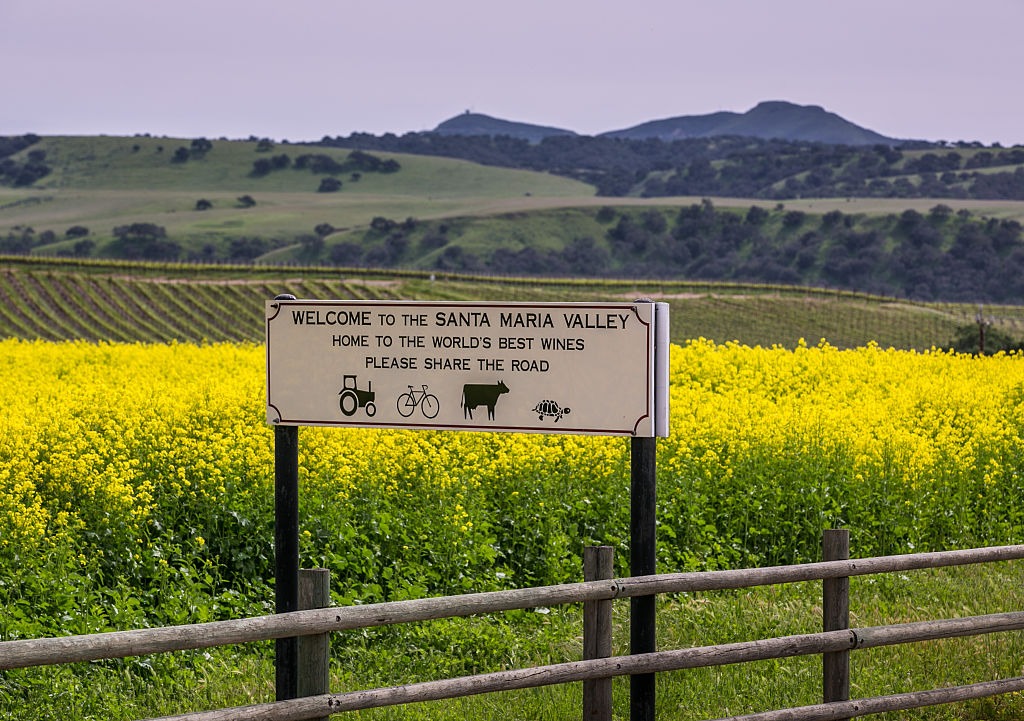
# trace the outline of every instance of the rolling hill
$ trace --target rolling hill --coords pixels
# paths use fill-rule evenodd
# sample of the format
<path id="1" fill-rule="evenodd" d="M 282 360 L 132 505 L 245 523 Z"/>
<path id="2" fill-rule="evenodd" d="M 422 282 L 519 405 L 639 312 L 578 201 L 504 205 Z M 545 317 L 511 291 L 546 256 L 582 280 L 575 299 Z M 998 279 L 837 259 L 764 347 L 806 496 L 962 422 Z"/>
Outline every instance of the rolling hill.
<path id="1" fill-rule="evenodd" d="M 548 137 L 571 136 L 578 135 L 574 131 L 551 127 L 499 119 L 483 114 L 466 112 L 440 123 L 433 132 L 441 135 L 466 136 L 482 135 L 489 136 L 504 136 L 536 142 Z"/>
<path id="2" fill-rule="evenodd" d="M 964 302 L 1009 303 L 1021 298 L 1024 263 L 1021 235 L 1024 202 L 974 200 L 809 198 L 785 202 L 700 196 L 595 198 L 593 186 L 551 173 L 496 167 L 444 157 L 269 142 L 157 138 L 51 137 L 13 147 L 7 168 L 46 168 L 24 186 L 0 187 L 0 253 L 106 260 L 121 259 L 405 269 L 427 272 L 712 281 L 835 287 L 893 297 Z M 912 187 L 914 176 L 924 182 L 934 164 L 951 162 L 977 168 L 978 177 L 995 178 L 1024 151 L 990 152 L 975 148 L 943 158 L 922 150 L 883 156 L 873 147 L 865 155 L 829 154 L 820 146 L 794 146 L 796 156 L 806 147 L 849 172 L 868 159 L 887 172 L 904 172 L 897 181 Z M 783 185 L 811 186 L 812 178 L 795 164 Z M 664 171 L 651 171 L 643 187 L 678 183 Z M 769 159 L 769 147 L 754 146 L 752 158 Z M 332 180 L 340 187 L 323 193 L 324 181 Z M 638 141 L 599 140 L 616 146 Z M 557 142 L 574 143 L 581 139 L 567 135 Z"/>
<path id="3" fill-rule="evenodd" d="M 347 172 L 335 175 L 344 187 L 338 192 L 317 192 L 322 179 L 333 174 L 295 167 L 303 156 L 323 157 L 341 164 L 351 155 L 350 151 L 282 144 L 261 151 L 259 142 L 214 140 L 206 152 L 176 163 L 177 151 L 189 148 L 189 140 L 164 138 L 47 137 L 31 147 L 44 154 L 51 171 L 28 187 L 0 187 L 0 239 L 27 236 L 32 254 L 72 254 L 83 242 L 92 243 L 88 256 L 103 256 L 115 238 L 115 228 L 149 223 L 165 229 L 167 238 L 181 246 L 181 257 L 228 259 L 227 246 L 248 243 L 252 250 L 249 260 L 288 246 L 297 246 L 301 237 L 313 235 L 316 226 L 326 224 L 334 228 L 368 227 L 375 216 L 429 218 L 478 214 L 593 197 L 593 188 L 577 181 L 543 173 L 489 167 L 460 160 L 393 154 L 378 156 L 398 163 L 398 172 Z M 260 176 L 253 173 L 256 161 L 287 157 L 288 165 Z M 84 237 L 68 233 L 70 228 L 86 229 Z"/>
<path id="4" fill-rule="evenodd" d="M 721 112 L 706 115 L 684 116 L 649 122 L 622 130 L 607 132 L 602 135 L 615 138 L 643 139 L 654 138 L 667 141 L 688 138 L 703 138 L 719 136 L 737 136 L 855 146 L 879 144 L 896 145 L 903 142 L 861 127 L 818 106 L 804 106 L 782 101 L 765 101 L 745 113 Z"/>

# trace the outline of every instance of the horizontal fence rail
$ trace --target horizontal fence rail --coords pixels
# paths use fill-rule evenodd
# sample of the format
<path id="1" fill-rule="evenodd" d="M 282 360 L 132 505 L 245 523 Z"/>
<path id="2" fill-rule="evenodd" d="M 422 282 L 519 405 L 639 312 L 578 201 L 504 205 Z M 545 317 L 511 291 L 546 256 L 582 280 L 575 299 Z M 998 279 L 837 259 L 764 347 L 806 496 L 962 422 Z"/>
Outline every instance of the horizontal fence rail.
<path id="1" fill-rule="evenodd" d="M 318 609 L 190 625 L 73 636 L 0 642 L 0 670 L 128 657 L 312 635 L 377 626 L 433 620 L 565 604 L 659 594 L 720 590 L 1023 559 L 1024 544 L 985 548 L 821 562 L 789 566 L 653 575 L 542 587 L 365 605 Z"/>
<path id="2" fill-rule="evenodd" d="M 843 701 L 730 717 L 727 721 L 829 721 L 881 713 L 905 710 L 977 699 L 1024 690 L 1024 676 L 962 686 L 896 694 L 849 701 Z"/>
<path id="3" fill-rule="evenodd" d="M 158 721 L 268 721 L 301 721 L 331 714 L 379 707 L 576 682 L 642 673 L 654 673 L 818 654 L 844 650 L 863 649 L 946 638 L 978 635 L 1024 629 L 1024 611 L 959 619 L 939 620 L 788 636 L 753 641 L 565 663 L 363 691 L 315 696 L 299 699 L 165 717 Z M 1014 683 L 1024 683 L 1024 678 L 1006 680 L 1004 689 L 999 683 L 985 685 L 989 695 L 1015 690 Z M 843 718 L 836 713 L 839 704 L 823 704 L 829 714 L 811 718 Z M 839 703 L 863 705 L 864 701 Z"/>

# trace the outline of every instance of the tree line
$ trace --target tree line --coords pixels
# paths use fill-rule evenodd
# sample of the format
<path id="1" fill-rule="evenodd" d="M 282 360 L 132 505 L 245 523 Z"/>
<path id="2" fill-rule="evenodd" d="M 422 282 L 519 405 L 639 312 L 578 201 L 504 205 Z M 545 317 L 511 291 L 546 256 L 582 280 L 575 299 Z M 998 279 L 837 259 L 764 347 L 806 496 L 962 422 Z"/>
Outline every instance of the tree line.
<path id="1" fill-rule="evenodd" d="M 37 143 L 42 139 L 33 133 L 20 136 L 8 137 L 0 136 L 0 185 L 7 185 L 15 187 L 27 187 L 50 173 L 51 169 L 46 163 L 46 152 L 40 149 L 31 150 L 23 161 L 16 161 L 12 156 Z"/>
<path id="2" fill-rule="evenodd" d="M 321 146 L 453 157 L 489 165 L 550 172 L 593 184 L 601 196 L 618 197 L 629 195 L 660 197 L 683 195 L 711 195 L 779 200 L 803 197 L 854 197 L 1024 199 L 1024 148 L 979 150 L 977 144 L 961 143 L 953 146 L 915 142 L 896 147 L 885 145 L 853 146 L 732 136 L 664 141 L 657 139 L 638 140 L 583 136 L 552 136 L 535 143 L 506 136 L 459 136 L 422 132 L 401 135 L 355 133 L 345 137 L 323 137 Z M 907 157 L 905 150 L 926 150 L 920 157 Z M 981 172 L 997 166 L 1010 166 L 1005 171 Z"/>
<path id="3" fill-rule="evenodd" d="M 471 250 L 460 244 L 445 222 L 375 219 L 362 241 L 348 240 L 322 248 L 322 260 L 337 265 L 380 267 L 424 266 L 439 270 L 515 275 L 663 278 L 827 287 L 926 301 L 1017 303 L 1024 294 L 1024 243 L 1020 222 L 979 217 L 938 204 L 925 214 L 912 210 L 876 218 L 834 211 L 817 216 L 777 205 L 772 211 L 756 205 L 744 211 L 718 208 L 708 199 L 673 211 L 656 208 L 642 210 L 605 207 L 593 212 L 604 233 L 568 238 L 560 248 L 545 248 L 540 243 L 513 250 L 502 245 L 498 237 L 488 251 Z"/>
<path id="4" fill-rule="evenodd" d="M 392 173 L 398 172 L 402 167 L 395 159 L 382 159 L 365 151 L 353 150 L 344 161 L 339 161 L 329 155 L 321 153 L 308 153 L 300 155 L 293 160 L 288 154 L 282 153 L 265 158 L 260 158 L 254 161 L 250 176 L 258 178 L 264 177 L 273 172 L 292 168 L 296 170 L 308 170 L 314 174 L 330 176 L 321 180 L 319 192 L 333 192 L 341 189 L 341 181 L 334 176 L 349 173 L 351 181 L 358 182 L 363 172 Z"/>
<path id="5" fill-rule="evenodd" d="M 926 301 L 1018 303 L 1024 293 L 1024 234 L 1018 221 L 982 217 L 938 203 L 926 213 L 911 210 L 879 217 L 833 211 L 819 215 L 786 208 L 781 202 L 771 209 L 754 205 L 745 210 L 718 208 L 708 199 L 678 209 L 605 207 L 578 212 L 591 213 L 600 232 L 568 238 L 553 248 L 549 239 L 511 249 L 497 237 L 485 248 L 464 246 L 450 222 L 375 217 L 363 234 L 331 239 L 336 230 L 330 223 L 316 223 L 311 231 L 291 238 L 244 236 L 187 250 L 156 223 L 138 222 L 115 227 L 110 237 L 98 238 L 82 225 L 71 226 L 62 234 L 19 227 L 0 237 L 0 253 L 30 253 L 42 245 L 62 241 L 60 255 L 170 261 L 250 263 L 271 250 L 292 245 L 296 262 L 349 267 L 404 268 L 413 267 L 500 275 L 661 278 L 827 287 Z"/>

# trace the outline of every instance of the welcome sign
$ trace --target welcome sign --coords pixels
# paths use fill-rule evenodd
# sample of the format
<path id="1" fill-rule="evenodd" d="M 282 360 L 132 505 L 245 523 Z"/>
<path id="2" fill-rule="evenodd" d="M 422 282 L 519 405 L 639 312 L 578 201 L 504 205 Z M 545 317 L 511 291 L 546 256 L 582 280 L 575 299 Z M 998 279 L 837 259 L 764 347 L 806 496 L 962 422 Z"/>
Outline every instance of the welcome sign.
<path id="1" fill-rule="evenodd" d="M 266 303 L 267 375 L 267 421 L 271 424 L 593 434 L 647 437 L 667 434 L 668 305 L 663 303 L 451 303 L 398 301 L 275 300 Z"/>

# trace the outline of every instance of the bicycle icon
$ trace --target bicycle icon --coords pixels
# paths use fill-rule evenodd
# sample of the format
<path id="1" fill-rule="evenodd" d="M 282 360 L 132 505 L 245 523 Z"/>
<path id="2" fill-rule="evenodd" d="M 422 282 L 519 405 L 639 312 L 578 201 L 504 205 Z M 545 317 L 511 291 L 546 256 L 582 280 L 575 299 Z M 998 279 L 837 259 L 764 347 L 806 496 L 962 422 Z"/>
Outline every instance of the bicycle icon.
<path id="1" fill-rule="evenodd" d="M 428 392 L 427 384 L 422 384 L 422 390 L 416 390 L 410 383 L 408 391 L 401 394 L 397 400 L 397 410 L 402 417 L 407 418 L 411 416 L 418 406 L 424 418 L 432 419 L 437 416 L 440 406 L 437 396 Z"/>

